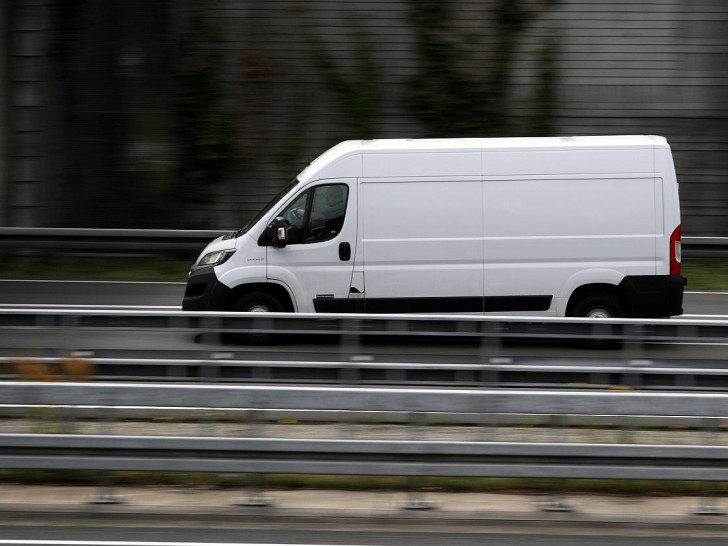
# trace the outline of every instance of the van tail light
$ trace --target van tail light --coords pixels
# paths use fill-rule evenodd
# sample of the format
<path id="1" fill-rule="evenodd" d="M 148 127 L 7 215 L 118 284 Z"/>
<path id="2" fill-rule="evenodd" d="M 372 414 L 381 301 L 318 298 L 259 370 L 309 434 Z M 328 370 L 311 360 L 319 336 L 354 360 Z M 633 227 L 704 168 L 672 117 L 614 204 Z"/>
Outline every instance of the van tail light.
<path id="1" fill-rule="evenodd" d="M 670 275 L 679 275 L 681 272 L 681 227 L 679 224 L 673 232 L 670 238 Z"/>

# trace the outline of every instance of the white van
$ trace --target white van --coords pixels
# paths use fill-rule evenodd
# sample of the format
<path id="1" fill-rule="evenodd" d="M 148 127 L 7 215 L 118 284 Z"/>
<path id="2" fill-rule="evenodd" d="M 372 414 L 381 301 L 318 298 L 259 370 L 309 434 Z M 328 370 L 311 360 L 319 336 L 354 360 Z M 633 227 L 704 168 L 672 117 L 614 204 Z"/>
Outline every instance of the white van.
<path id="1" fill-rule="evenodd" d="M 659 136 L 611 136 L 601 137 L 394 140 L 349 141 L 338 144 L 317 158 L 243 229 L 210 242 L 191 270 L 183 303 L 184 310 L 400 313 L 450 313 L 606 317 L 665 317 L 681 314 L 684 281 L 680 269 L 680 213 L 677 181 L 668 142 Z"/>

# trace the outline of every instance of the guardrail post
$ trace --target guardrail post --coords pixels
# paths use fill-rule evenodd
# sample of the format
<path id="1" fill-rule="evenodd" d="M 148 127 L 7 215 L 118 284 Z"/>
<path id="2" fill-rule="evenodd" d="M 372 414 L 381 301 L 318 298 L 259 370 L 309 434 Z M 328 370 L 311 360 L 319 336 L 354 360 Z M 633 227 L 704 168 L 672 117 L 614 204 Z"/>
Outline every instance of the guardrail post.
<path id="1" fill-rule="evenodd" d="M 360 378 L 360 366 L 357 364 L 371 359 L 365 355 L 361 355 L 361 326 L 358 321 L 346 320 L 343 324 L 343 330 L 340 335 L 340 344 L 339 348 L 341 365 L 338 372 L 339 376 L 339 381 L 344 384 L 355 384 L 359 382 Z"/>
<path id="2" fill-rule="evenodd" d="M 199 379 L 205 382 L 217 382 L 219 379 L 219 367 L 216 361 L 208 360 L 203 363 Z"/>
<path id="3" fill-rule="evenodd" d="M 626 368 L 626 370 L 623 374 L 622 381 L 623 386 L 635 389 L 641 389 L 644 385 L 644 375 L 643 371 L 637 368 L 646 368 L 652 365 L 652 361 L 645 356 L 645 342 L 647 333 L 643 324 L 631 324 L 625 327 L 626 336 L 622 344 L 622 353 Z"/>
<path id="4" fill-rule="evenodd" d="M 436 508 L 434 501 L 426 499 L 421 486 L 424 478 L 419 476 L 410 476 L 407 480 L 407 497 L 400 507 L 406 510 L 430 510 Z M 426 414 L 422 412 L 409 412 L 409 439 L 412 441 L 425 441 L 425 428 Z"/>
<path id="5" fill-rule="evenodd" d="M 635 428 L 636 426 L 633 417 L 621 417 L 618 421 L 618 430 L 620 435 L 620 439 L 621 443 L 635 443 Z"/>
<path id="6" fill-rule="evenodd" d="M 125 502 L 124 495 L 116 493 L 116 485 L 111 471 L 99 471 L 99 483 L 97 493 L 91 496 L 88 501 L 91 504 L 121 504 Z M 114 415 L 115 409 L 110 407 L 104 409 L 102 418 L 105 434 L 110 435 L 117 434 L 117 429 L 118 425 Z"/>
<path id="7" fill-rule="evenodd" d="M 353 416 L 351 412 L 342 412 L 339 416 L 339 438 L 343 440 L 351 439 L 355 436 L 354 432 L 356 428 L 357 422 L 356 417 Z"/>
<path id="8" fill-rule="evenodd" d="M 567 479 L 563 478 L 555 478 L 555 491 L 551 500 L 542 502 L 538 504 L 539 508 L 544 511 L 555 512 L 571 512 L 575 510 L 574 504 L 567 501 Z M 564 415 L 552 415 L 550 418 L 550 430 L 551 442 L 560 442 L 564 440 L 564 431 L 567 427 L 568 416 Z"/>
<path id="9" fill-rule="evenodd" d="M 512 359 L 508 357 L 499 357 L 495 355 L 501 355 L 501 348 L 503 343 L 502 334 L 504 330 L 502 323 L 480 322 L 480 362 L 483 367 L 477 372 L 478 376 L 475 380 L 480 384 L 486 386 L 494 386 L 500 384 L 500 371 L 495 367 L 501 364 L 512 364 Z"/>
<path id="10" fill-rule="evenodd" d="M 502 336 L 503 326 L 501 323 L 481 322 L 480 325 L 480 349 L 481 361 L 485 362 L 491 357 L 501 354 L 501 350 L 503 342 Z"/>
<path id="11" fill-rule="evenodd" d="M 74 315 L 61 315 L 58 326 L 61 327 L 56 331 L 56 335 L 60 339 L 56 345 L 55 350 L 55 357 L 59 359 L 80 348 L 76 344 L 76 340 L 80 337 L 79 332 L 79 321 L 83 319 Z"/>
<path id="12" fill-rule="evenodd" d="M 261 473 L 247 473 L 248 488 L 248 495 L 236 498 L 232 503 L 238 506 L 253 507 L 268 507 L 275 503 L 272 497 L 264 495 L 265 475 Z M 266 410 L 249 409 L 247 413 L 248 417 L 248 437 L 255 438 L 260 438 L 265 437 L 265 428 Z"/>
<path id="13" fill-rule="evenodd" d="M 339 379 L 345 383 L 358 383 L 360 379 L 360 370 L 358 363 L 371 360 L 370 356 L 362 354 L 362 344 L 361 335 L 362 323 L 358 320 L 347 320 L 343 321 L 343 328 L 340 332 L 340 359 L 343 365 L 339 372 Z M 350 366 L 345 363 L 351 362 Z"/>
<path id="14" fill-rule="evenodd" d="M 479 439 L 484 442 L 492 442 L 497 441 L 498 424 L 498 416 L 484 412 L 479 414 L 477 418 L 478 434 Z"/>
<path id="15" fill-rule="evenodd" d="M 115 493 L 115 482 L 109 471 L 101 471 L 100 474 L 99 481 L 98 492 L 90 497 L 88 502 L 91 504 L 122 504 L 126 501 L 123 495 Z"/>
<path id="16" fill-rule="evenodd" d="M 715 501 L 718 495 L 711 481 L 702 483 L 703 493 L 703 497 L 698 505 L 692 509 L 692 513 L 696 515 L 726 515 L 726 509 Z M 719 429 L 719 420 L 716 418 L 703 418 L 701 421 L 701 426 L 703 433 L 702 445 L 715 445 Z"/>
<path id="17" fill-rule="evenodd" d="M 218 436 L 218 419 L 221 413 L 209 410 L 202 410 L 198 415 L 199 436 Z"/>
<path id="18" fill-rule="evenodd" d="M 201 318 L 199 324 L 199 328 L 203 331 L 197 337 L 197 341 L 202 344 L 208 344 L 217 346 L 221 345 L 223 341 L 222 330 L 222 320 L 218 317 L 210 317 L 206 316 Z"/>

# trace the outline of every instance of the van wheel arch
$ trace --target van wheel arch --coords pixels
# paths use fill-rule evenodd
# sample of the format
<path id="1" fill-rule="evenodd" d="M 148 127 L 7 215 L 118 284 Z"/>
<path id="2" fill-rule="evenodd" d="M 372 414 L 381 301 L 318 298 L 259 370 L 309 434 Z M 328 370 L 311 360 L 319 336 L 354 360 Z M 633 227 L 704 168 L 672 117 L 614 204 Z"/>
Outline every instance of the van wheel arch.
<path id="1" fill-rule="evenodd" d="M 620 316 L 627 318 L 632 316 L 628 301 L 622 292 L 617 286 L 608 284 L 583 285 L 573 292 L 568 302 L 565 315 L 568 316 L 584 316 L 583 309 L 584 304 L 591 302 L 596 302 L 603 301 L 605 305 L 609 305 L 610 299 L 616 311 L 615 316 Z"/>
<path id="2" fill-rule="evenodd" d="M 294 306 L 291 298 L 288 292 L 283 286 L 270 283 L 253 283 L 240 285 L 232 289 L 225 301 L 225 311 L 233 311 L 238 302 L 252 294 L 261 293 L 271 296 L 280 303 L 284 312 L 294 312 Z"/>

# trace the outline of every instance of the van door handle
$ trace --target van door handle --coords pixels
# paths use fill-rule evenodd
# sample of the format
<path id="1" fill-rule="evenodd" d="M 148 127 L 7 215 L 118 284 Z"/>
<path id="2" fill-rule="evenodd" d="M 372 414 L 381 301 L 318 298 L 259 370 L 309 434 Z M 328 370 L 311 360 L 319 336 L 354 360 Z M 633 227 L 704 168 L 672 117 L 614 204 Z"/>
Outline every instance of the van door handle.
<path id="1" fill-rule="evenodd" d="M 350 243 L 346 242 L 341 242 L 339 246 L 339 256 L 341 261 L 349 261 L 351 257 L 351 248 Z"/>

